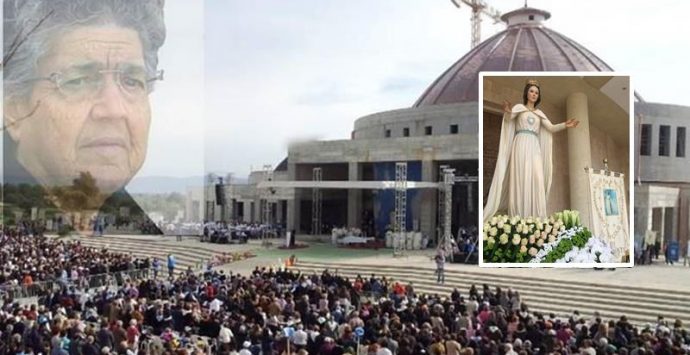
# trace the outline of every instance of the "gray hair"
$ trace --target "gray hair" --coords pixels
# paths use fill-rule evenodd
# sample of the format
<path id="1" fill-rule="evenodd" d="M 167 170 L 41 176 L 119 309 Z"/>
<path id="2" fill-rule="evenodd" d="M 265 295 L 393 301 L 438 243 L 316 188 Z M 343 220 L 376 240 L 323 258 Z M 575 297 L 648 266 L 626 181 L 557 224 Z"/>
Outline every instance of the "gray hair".
<path id="1" fill-rule="evenodd" d="M 6 97 L 19 97 L 28 95 L 33 87 L 29 83 L 35 76 L 38 61 L 49 49 L 52 40 L 77 26 L 105 25 L 112 24 L 135 30 L 138 34 L 142 43 L 147 74 L 151 77 L 155 76 L 158 63 L 158 51 L 165 39 L 165 27 L 163 17 L 164 0 L 4 0 L 4 51 L 3 58 L 4 90 Z"/>

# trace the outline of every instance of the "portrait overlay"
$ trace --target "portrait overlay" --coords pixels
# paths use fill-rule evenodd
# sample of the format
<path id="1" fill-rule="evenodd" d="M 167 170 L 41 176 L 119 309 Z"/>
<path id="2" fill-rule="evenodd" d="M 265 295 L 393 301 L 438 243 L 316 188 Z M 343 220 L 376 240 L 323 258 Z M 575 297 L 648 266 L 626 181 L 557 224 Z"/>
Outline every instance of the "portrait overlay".
<path id="1" fill-rule="evenodd" d="M 99 0 L 48 1 L 44 0 L 5 0 L 3 10 L 3 105 L 2 224 L 20 225 L 37 233 L 95 235 L 122 233 L 162 234 L 162 220 L 173 220 L 179 210 L 152 209 L 161 195 L 155 195 L 135 179 L 156 176 L 198 176 L 199 184 L 203 183 L 203 101 L 203 6 L 194 10 L 182 1 L 147 0 L 134 2 Z"/>
<path id="2" fill-rule="evenodd" d="M 482 240 L 480 244 L 480 267 L 613 267 L 632 266 L 632 240 L 630 222 L 631 180 L 632 90 L 630 76 L 616 73 L 584 72 L 481 72 L 479 81 L 481 98 L 479 104 L 480 126 L 479 133 L 480 159 L 479 188 L 483 195 L 480 222 L 482 226 Z"/>

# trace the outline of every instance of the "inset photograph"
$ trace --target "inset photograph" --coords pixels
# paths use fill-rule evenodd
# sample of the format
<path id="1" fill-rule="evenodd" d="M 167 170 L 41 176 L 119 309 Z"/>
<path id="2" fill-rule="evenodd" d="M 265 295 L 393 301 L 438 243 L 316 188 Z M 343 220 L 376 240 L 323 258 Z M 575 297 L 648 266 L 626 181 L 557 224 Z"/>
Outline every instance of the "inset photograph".
<path id="1" fill-rule="evenodd" d="M 579 267 L 609 267 L 632 266 L 631 253 L 633 246 L 629 213 L 631 172 L 632 92 L 630 76 L 608 73 L 508 73 L 482 72 L 480 76 L 480 183 L 483 199 L 480 221 L 482 225 L 482 242 L 480 246 L 480 266 Z"/>

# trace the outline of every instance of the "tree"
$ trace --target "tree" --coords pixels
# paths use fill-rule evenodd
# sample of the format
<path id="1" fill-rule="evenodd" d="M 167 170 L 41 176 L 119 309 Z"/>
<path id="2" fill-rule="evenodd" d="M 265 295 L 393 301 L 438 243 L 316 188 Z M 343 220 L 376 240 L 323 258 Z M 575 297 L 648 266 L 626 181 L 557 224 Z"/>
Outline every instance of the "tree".
<path id="1" fill-rule="evenodd" d="M 95 179 L 89 172 L 81 172 L 79 177 L 73 180 L 72 186 L 61 186 L 53 187 L 51 195 L 54 202 L 61 208 L 67 211 L 75 212 L 77 211 L 98 210 L 105 200 L 105 195 L 100 192 Z"/>

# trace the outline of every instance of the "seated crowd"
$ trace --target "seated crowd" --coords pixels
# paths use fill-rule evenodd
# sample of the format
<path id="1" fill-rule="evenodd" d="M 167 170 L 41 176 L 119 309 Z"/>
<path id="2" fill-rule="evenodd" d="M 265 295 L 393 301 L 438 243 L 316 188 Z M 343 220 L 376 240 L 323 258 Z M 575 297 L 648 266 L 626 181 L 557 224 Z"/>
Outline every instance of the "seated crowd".
<path id="1" fill-rule="evenodd" d="M 24 233 L 19 230 L 4 228 L 0 240 L 0 291 L 7 291 L 20 286 L 36 288 L 43 287 L 49 282 L 66 284 L 67 282 L 87 286 L 94 276 L 117 272 L 149 269 L 150 263 L 149 259 L 141 259 L 125 254 L 112 252 L 105 249 L 100 250 L 84 246 L 79 242 L 58 239 Z"/>
<path id="2" fill-rule="evenodd" d="M 436 355 L 483 354 L 682 354 L 690 352 L 690 334 L 679 319 L 669 324 L 661 316 L 655 325 L 635 326 L 623 316 L 615 320 L 604 320 L 597 313 L 591 319 L 580 316 L 578 312 L 562 317 L 530 311 L 516 290 L 473 286 L 465 294 L 456 289 L 447 295 L 418 293 L 414 286 L 374 275 L 349 278 L 327 270 L 319 274 L 305 274 L 292 270 L 255 269 L 249 276 L 209 269 L 196 275 L 191 269 L 168 278 L 157 272 L 136 272 L 114 278 L 113 282 L 97 288 L 81 281 L 87 276 L 107 272 L 116 275 L 139 268 L 148 270 L 148 261 L 135 259 L 130 256 L 87 248 L 78 243 L 21 234 L 6 229 L 0 240 L 0 260 L 3 266 L 0 282 L 5 285 L 57 279 L 56 287 L 44 288 L 37 299 L 15 299 L 12 293 L 4 292 L 0 312 L 0 354 L 238 354 L 242 355 L 295 354 L 338 355 L 342 354 L 403 355 L 432 354 Z"/>
<path id="3" fill-rule="evenodd" d="M 351 279 L 329 272 L 308 275 L 288 270 L 256 269 L 251 275 L 243 276 L 214 271 L 197 274 L 186 272 L 169 279 L 143 278 L 125 280 L 121 286 L 88 290 L 69 287 L 40 298 L 38 304 L 20 305 L 7 298 L 0 312 L 0 340 L 6 354 L 242 354 L 287 354 L 289 344 L 292 354 L 356 354 L 358 346 L 361 354 L 436 354 L 681 354 L 689 350 L 690 336 L 679 320 L 669 327 L 661 318 L 656 326 L 636 327 L 624 318 L 608 321 L 599 318 L 585 319 L 576 312 L 567 318 L 531 313 L 516 291 L 473 287 L 464 296 L 457 289 L 448 295 L 417 294 L 413 286 L 374 276 Z"/>

